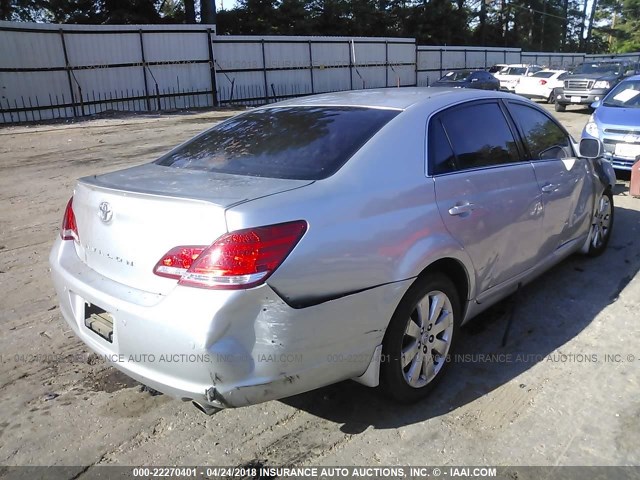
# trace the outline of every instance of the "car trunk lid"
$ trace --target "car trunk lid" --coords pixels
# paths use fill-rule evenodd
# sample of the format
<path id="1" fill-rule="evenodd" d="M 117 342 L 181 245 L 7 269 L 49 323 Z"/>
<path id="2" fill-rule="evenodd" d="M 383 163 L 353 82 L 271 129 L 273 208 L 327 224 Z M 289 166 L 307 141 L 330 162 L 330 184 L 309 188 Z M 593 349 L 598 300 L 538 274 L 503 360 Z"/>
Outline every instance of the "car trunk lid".
<path id="1" fill-rule="evenodd" d="M 301 187 L 313 183 L 308 181 L 250 177 L 171 168 L 150 164 L 100 176 L 86 177 L 79 180 L 74 194 L 73 207 L 78 227 L 79 240 L 76 244 L 76 252 L 86 265 L 111 280 L 148 292 L 166 294 L 175 286 L 177 281 L 155 275 L 152 270 L 162 256 L 173 247 L 184 245 L 208 245 L 221 235 L 227 232 L 225 210 L 231 206 L 254 199 Z"/>

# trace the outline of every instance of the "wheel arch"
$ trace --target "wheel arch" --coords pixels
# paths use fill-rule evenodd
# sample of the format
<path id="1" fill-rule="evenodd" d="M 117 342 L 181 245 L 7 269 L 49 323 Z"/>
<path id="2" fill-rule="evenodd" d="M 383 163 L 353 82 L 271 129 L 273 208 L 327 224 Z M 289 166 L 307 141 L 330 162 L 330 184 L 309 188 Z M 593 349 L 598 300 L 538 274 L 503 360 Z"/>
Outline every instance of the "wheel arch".
<path id="1" fill-rule="evenodd" d="M 467 269 L 461 261 L 452 257 L 446 257 L 435 261 L 423 269 L 417 277 L 416 281 L 425 277 L 432 273 L 437 272 L 444 274 L 452 280 L 458 291 L 460 302 L 461 313 L 460 318 L 462 322 L 465 319 L 468 301 L 470 297 L 471 289 L 471 283 L 469 273 Z"/>

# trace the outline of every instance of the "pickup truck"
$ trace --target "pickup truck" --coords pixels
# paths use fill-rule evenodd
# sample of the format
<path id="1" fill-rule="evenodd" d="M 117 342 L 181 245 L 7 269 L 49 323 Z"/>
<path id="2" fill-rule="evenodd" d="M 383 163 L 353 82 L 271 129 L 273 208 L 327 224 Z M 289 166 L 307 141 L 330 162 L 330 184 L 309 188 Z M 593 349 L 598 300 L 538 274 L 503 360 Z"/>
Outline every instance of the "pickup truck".
<path id="1" fill-rule="evenodd" d="M 590 108 L 591 104 L 600 100 L 617 84 L 624 78 L 638 73 L 638 65 L 629 61 L 619 60 L 609 60 L 580 63 L 564 80 L 563 86 L 555 89 L 555 111 L 560 112 L 566 111 L 566 105 L 585 105 Z"/>

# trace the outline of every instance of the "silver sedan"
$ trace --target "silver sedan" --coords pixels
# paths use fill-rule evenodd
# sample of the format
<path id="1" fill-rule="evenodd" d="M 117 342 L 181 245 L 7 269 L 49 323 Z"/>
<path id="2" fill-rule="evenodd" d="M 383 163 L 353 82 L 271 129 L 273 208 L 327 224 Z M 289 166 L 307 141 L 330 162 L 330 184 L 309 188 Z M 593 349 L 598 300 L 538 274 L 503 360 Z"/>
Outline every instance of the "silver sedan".
<path id="1" fill-rule="evenodd" d="M 614 215 L 612 193 L 615 177 L 609 164 L 599 160 L 603 144 L 590 138 L 578 146 L 555 119 L 532 102 L 503 93 L 431 88 L 406 88 L 347 92 L 300 98 L 251 110 L 217 125 L 176 148 L 153 163 L 79 180 L 65 211 L 61 229 L 49 259 L 63 317 L 86 344 L 130 376 L 155 389 L 193 403 L 206 413 L 285 397 L 350 378 L 381 389 L 400 402 L 418 401 L 443 378 L 461 325 L 572 253 L 601 254 L 610 238 Z"/>

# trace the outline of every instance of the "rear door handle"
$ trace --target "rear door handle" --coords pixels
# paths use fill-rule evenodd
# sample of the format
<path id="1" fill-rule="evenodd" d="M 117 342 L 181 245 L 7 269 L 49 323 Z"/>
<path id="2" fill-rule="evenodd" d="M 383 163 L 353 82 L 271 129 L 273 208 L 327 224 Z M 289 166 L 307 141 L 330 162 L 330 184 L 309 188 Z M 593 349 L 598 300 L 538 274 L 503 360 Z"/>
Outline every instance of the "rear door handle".
<path id="1" fill-rule="evenodd" d="M 541 189 L 543 193 L 550 193 L 554 192 L 557 188 L 557 185 L 553 184 L 545 184 Z"/>
<path id="2" fill-rule="evenodd" d="M 449 214 L 453 216 L 469 213 L 475 208 L 473 204 L 468 202 L 460 205 L 455 205 L 448 210 Z"/>

